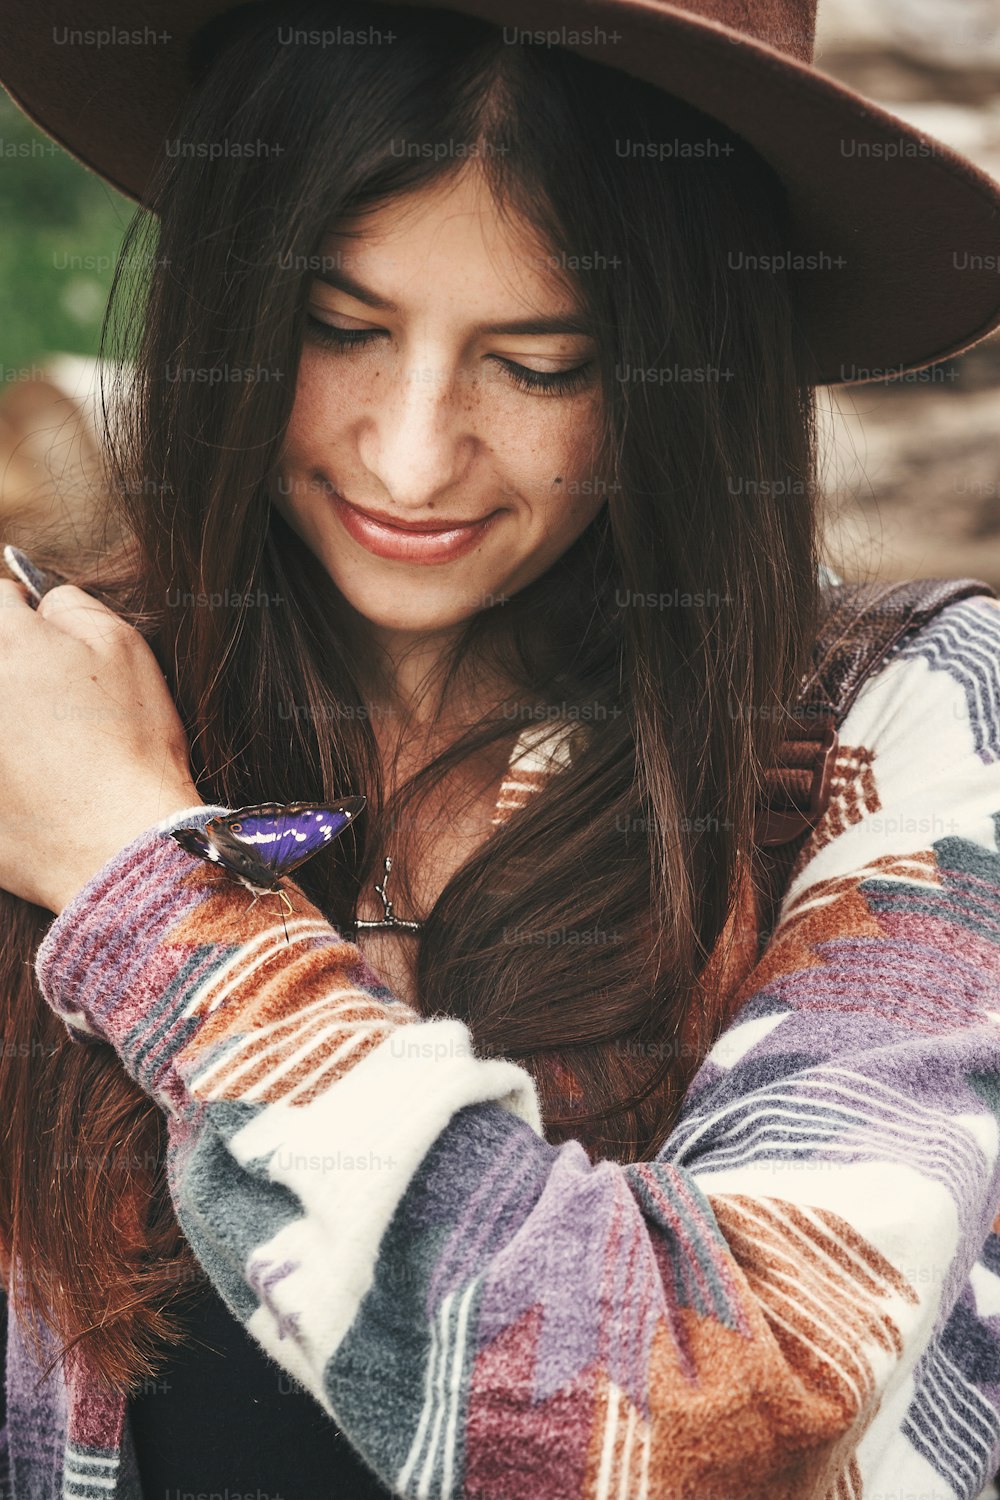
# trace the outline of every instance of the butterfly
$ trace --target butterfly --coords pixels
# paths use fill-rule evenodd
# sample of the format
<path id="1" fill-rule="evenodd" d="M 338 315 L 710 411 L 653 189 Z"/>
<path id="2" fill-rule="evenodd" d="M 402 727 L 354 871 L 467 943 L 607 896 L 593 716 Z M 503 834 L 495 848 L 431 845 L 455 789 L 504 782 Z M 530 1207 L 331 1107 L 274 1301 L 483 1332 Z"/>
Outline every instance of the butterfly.
<path id="1" fill-rule="evenodd" d="M 282 903 L 282 920 L 288 942 L 285 912 L 294 910 L 280 879 L 293 871 L 342 834 L 367 804 L 365 796 L 352 796 L 335 803 L 294 802 L 282 805 L 269 803 L 245 807 L 210 819 L 203 828 L 184 827 L 171 831 L 171 836 L 190 854 L 217 865 L 253 893 L 252 907 L 263 894 L 277 894 Z"/>

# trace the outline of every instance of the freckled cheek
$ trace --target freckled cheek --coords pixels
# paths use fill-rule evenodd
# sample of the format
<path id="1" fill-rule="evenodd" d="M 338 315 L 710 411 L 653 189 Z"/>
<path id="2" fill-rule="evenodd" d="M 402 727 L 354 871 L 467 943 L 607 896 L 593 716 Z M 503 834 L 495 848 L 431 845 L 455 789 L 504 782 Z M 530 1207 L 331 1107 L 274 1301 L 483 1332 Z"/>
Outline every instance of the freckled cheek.
<path id="1" fill-rule="evenodd" d="M 537 402 L 539 409 L 531 424 L 519 423 L 508 472 L 523 496 L 529 499 L 538 534 L 568 543 L 583 531 L 600 507 L 600 500 L 595 500 L 593 483 L 597 460 L 595 442 L 599 428 L 600 406 L 598 401 L 572 403 L 555 400 Z"/>
<path id="2" fill-rule="evenodd" d="M 457 394 L 467 432 L 474 433 L 489 456 L 491 467 L 500 467 L 507 488 L 544 503 L 547 532 L 556 524 L 561 531 L 573 528 L 575 518 L 581 515 L 581 500 L 573 501 L 574 481 L 588 477 L 594 464 L 593 443 L 600 412 L 600 398 L 568 402 L 552 398 L 529 398 L 477 382 Z M 319 461 L 359 415 L 371 410 L 385 388 L 377 366 L 366 371 L 356 361 L 340 369 L 326 356 L 306 348 L 301 359 L 292 414 L 287 428 L 285 462 L 295 466 Z"/>
<path id="3" fill-rule="evenodd" d="M 325 368 L 307 350 L 301 359 L 292 411 L 286 433 L 285 452 L 290 461 L 315 459 L 317 449 L 328 448 L 330 439 L 342 430 L 350 415 L 356 396 L 352 398 L 350 382 L 330 372 L 328 362 L 324 362 Z"/>

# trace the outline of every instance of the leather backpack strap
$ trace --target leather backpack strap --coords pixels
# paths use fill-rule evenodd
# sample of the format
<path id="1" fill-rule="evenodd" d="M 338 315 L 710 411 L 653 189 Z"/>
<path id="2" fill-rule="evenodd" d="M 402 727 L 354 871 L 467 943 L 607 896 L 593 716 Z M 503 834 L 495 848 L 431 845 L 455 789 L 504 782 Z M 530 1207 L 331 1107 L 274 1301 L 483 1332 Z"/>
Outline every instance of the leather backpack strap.
<path id="1" fill-rule="evenodd" d="M 769 937 L 798 852 L 828 806 L 839 743 L 839 728 L 866 680 L 905 636 L 921 627 L 947 605 L 978 594 L 996 597 L 996 590 L 983 580 L 928 578 L 896 583 L 833 584 L 822 589 L 821 617 L 810 668 L 802 680 L 800 694 L 774 765 L 765 775 L 765 793 L 758 815 L 755 855 L 756 879 L 760 901 L 760 945 Z"/>

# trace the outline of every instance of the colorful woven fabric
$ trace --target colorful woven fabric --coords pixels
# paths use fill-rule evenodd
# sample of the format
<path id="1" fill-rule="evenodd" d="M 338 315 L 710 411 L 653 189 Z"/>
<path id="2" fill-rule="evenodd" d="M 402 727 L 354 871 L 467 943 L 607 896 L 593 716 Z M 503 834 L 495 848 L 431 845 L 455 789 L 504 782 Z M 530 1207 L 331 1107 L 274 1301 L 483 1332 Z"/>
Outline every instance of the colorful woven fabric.
<path id="1" fill-rule="evenodd" d="M 180 1224 L 218 1290 L 270 1355 L 313 1394 L 380 1478 L 401 1496 L 488 1500 L 956 1500 L 996 1494 L 1000 1438 L 1000 603 L 977 597 L 952 605 L 893 651 L 846 716 L 832 806 L 793 874 L 775 936 L 744 985 L 737 1013 L 696 1072 L 676 1127 L 654 1163 L 591 1163 L 579 1142 L 546 1143 L 531 1075 L 511 1060 L 478 1058 L 463 1022 L 422 1017 L 394 997 L 293 884 L 287 946 L 275 901 L 257 901 L 163 835 L 167 828 L 213 815 L 207 807 L 150 830 L 108 862 L 52 924 L 37 957 L 44 996 L 77 1037 L 106 1039 L 170 1118 L 170 1177 Z M 7 1365 L 13 1498 L 138 1496 L 121 1403 L 98 1399 L 80 1363 L 29 1393 L 29 1365 L 15 1327 Z"/>

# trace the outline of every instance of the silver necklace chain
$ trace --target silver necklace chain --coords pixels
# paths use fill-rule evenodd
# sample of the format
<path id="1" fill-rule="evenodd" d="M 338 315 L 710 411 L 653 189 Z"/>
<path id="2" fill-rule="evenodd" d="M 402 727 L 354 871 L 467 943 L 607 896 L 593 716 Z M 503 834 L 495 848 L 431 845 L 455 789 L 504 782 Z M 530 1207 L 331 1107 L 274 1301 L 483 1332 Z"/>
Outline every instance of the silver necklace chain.
<path id="1" fill-rule="evenodd" d="M 396 917 L 393 910 L 393 903 L 387 894 L 388 876 L 392 866 L 392 857 L 387 855 L 384 862 L 384 871 L 381 882 L 373 886 L 383 902 L 384 914 L 382 918 L 374 920 L 355 919 L 354 931 L 385 931 L 415 933 L 420 932 L 424 926 L 423 922 Z"/>

